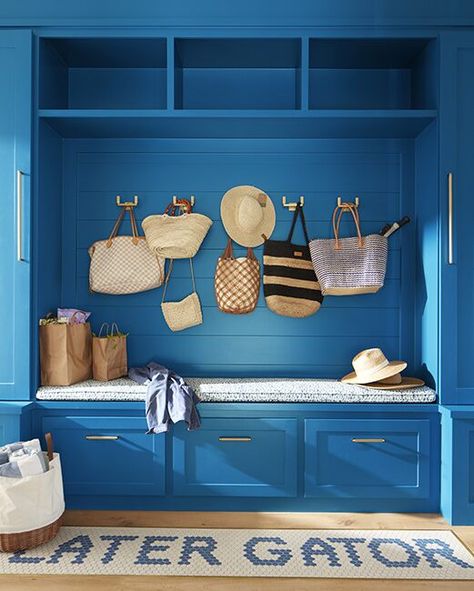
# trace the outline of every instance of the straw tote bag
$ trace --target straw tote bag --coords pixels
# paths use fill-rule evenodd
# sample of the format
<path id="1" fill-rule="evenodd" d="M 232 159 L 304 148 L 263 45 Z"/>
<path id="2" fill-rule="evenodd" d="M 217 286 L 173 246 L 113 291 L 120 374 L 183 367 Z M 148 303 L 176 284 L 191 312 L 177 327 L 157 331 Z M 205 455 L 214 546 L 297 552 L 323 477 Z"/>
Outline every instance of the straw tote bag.
<path id="1" fill-rule="evenodd" d="M 296 208 L 287 241 L 267 240 L 264 245 L 264 271 L 263 275 L 264 293 L 267 306 L 274 312 L 280 315 L 299 318 L 310 316 L 318 311 L 323 300 L 319 283 L 314 271 L 308 246 L 295 245 L 291 242 L 296 222 L 300 215 L 306 241 L 309 241 L 306 225 L 302 208 L 299 204 Z"/>
<path id="2" fill-rule="evenodd" d="M 357 208 L 350 204 L 343 204 L 343 207 L 337 206 L 333 213 L 332 220 L 334 239 L 316 239 L 310 242 L 310 249 L 312 261 L 324 295 L 351 295 L 375 293 L 383 286 L 386 270 L 388 250 L 387 238 L 378 234 L 373 234 L 362 237 L 360 227 L 360 220 Z M 342 216 L 345 212 L 350 212 L 355 223 L 357 233 L 357 237 L 339 239 L 339 229 Z"/>
<path id="3" fill-rule="evenodd" d="M 260 265 L 253 252 L 252 248 L 247 248 L 247 257 L 234 258 L 231 237 L 228 242 L 223 254 L 218 260 L 215 275 L 215 292 L 218 308 L 223 312 L 233 314 L 246 314 L 252 312 L 256 307 L 258 300 L 260 285 Z"/>
<path id="4" fill-rule="evenodd" d="M 164 278 L 164 259 L 156 256 L 149 248 L 144 237 L 139 236 L 133 209 L 126 207 L 121 211 L 108 239 L 95 242 L 89 249 L 90 258 L 89 285 L 92 292 L 117 295 L 135 293 L 150 290 L 161 286 Z M 132 236 L 116 236 L 127 210 L 130 216 L 132 231 Z"/>
<path id="5" fill-rule="evenodd" d="M 186 212 L 180 215 L 175 215 L 181 208 L 169 204 L 163 215 L 150 215 L 143 220 L 142 225 L 149 248 L 158 256 L 170 259 L 191 258 L 196 255 L 212 223 L 211 219 L 204 215 L 196 213 L 191 213 L 191 204 L 186 200 L 181 200 L 189 205 Z"/>
<path id="6" fill-rule="evenodd" d="M 171 260 L 163 291 L 161 307 L 165 321 L 170 329 L 174 332 L 180 331 L 203 323 L 201 306 L 199 297 L 196 291 L 194 275 L 192 258 L 189 259 L 190 266 L 193 290 L 191 294 L 179 301 L 171 302 L 165 302 L 165 298 L 167 289 L 173 266 L 173 260 Z"/>

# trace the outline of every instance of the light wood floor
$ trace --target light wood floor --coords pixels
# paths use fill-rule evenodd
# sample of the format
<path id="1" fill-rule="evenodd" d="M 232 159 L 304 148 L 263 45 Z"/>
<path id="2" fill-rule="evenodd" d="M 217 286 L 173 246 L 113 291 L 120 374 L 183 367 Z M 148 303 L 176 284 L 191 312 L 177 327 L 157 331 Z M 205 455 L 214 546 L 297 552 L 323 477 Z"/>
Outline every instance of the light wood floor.
<path id="1" fill-rule="evenodd" d="M 203 577 L 103 576 L 21 576 L 5 575 L 0 577 L 0 590 L 6 591 L 201 591 L 373 591 L 383 586 L 383 591 L 474 591 L 474 583 L 470 581 L 457 582 L 453 581 L 418 581 L 345 579 L 257 578 L 218 577 L 207 578 Z M 66 513 L 65 525 L 159 527 L 202 527 L 244 528 L 335 529 L 452 529 L 470 549 L 474 554 L 474 527 L 451 527 L 438 514 L 379 514 L 329 513 L 224 513 L 174 512 L 106 512 L 70 511 Z"/>

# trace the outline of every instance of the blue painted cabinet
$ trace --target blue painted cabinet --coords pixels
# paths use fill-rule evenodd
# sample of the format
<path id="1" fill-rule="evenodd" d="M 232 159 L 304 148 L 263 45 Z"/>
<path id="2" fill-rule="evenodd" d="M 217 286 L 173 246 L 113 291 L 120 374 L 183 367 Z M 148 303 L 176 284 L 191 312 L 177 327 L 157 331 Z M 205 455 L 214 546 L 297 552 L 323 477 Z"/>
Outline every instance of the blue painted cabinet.
<path id="1" fill-rule="evenodd" d="M 19 399 L 30 399 L 30 261 L 30 205 L 29 200 L 30 184 L 31 110 L 31 31 L 0 31 L 0 201 L 2 209 L 0 217 L 0 309 L 2 313 L 2 327 L 0 343 L 0 400 Z"/>
<path id="2" fill-rule="evenodd" d="M 61 454 L 65 492 L 69 497 L 86 495 L 103 496 L 121 495 L 126 496 L 158 496 L 164 494 L 165 486 L 165 437 L 153 437 L 145 433 L 145 422 L 143 417 L 94 416 L 75 415 L 43 417 L 40 428 L 42 433 L 49 432 L 53 434 L 55 449 Z"/>
<path id="3" fill-rule="evenodd" d="M 442 432 L 441 489 L 441 510 L 444 517 L 451 523 L 455 525 L 474 525 L 474 408 L 467 406 L 452 406 L 442 408 L 441 418 Z"/>
<path id="4" fill-rule="evenodd" d="M 305 496 L 332 499 L 345 498 L 368 499 L 397 499 L 401 500 L 430 499 L 433 475 L 431 473 L 430 457 L 437 456 L 436 450 L 431 448 L 430 420 L 378 419 L 310 419 L 305 421 Z"/>
<path id="5" fill-rule="evenodd" d="M 289 418 L 247 418 L 243 419 L 205 418 L 200 431 L 188 433 L 182 423 L 176 427 L 173 439 L 173 494 L 186 496 L 289 497 L 296 496 L 297 452 L 297 420 Z"/>
<path id="6" fill-rule="evenodd" d="M 442 36 L 441 68 L 440 151 L 441 156 L 440 177 L 441 199 L 441 299 L 440 328 L 441 333 L 440 354 L 440 372 L 441 376 L 440 391 L 442 402 L 446 404 L 474 404 L 474 379 L 473 364 L 474 342 L 474 243 L 473 239 L 474 205 L 473 193 L 474 187 L 474 33 L 447 33 Z"/>

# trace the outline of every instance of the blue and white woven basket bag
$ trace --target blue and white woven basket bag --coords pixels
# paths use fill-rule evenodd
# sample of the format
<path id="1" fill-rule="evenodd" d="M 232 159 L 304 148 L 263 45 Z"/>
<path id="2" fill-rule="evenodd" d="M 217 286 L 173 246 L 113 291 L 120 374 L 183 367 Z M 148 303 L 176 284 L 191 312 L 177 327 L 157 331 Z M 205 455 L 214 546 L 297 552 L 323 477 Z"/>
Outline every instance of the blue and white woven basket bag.
<path id="1" fill-rule="evenodd" d="M 374 293 L 383 287 L 387 263 L 388 247 L 387 238 L 377 234 L 373 234 L 362 237 L 358 209 L 352 204 L 346 203 L 335 208 L 332 218 L 334 239 L 314 239 L 309 244 L 312 262 L 320 284 L 323 295 L 352 295 Z M 351 213 L 357 229 L 357 237 L 339 238 L 339 227 L 342 216 L 346 211 Z"/>

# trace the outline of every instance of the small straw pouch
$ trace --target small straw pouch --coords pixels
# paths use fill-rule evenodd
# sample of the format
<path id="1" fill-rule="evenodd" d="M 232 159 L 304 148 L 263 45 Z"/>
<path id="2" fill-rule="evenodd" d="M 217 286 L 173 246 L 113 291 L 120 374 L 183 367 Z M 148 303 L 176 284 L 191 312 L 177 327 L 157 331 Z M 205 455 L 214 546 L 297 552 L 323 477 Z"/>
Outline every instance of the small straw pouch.
<path id="1" fill-rule="evenodd" d="M 335 208 L 332 218 L 334 239 L 314 239 L 309 244 L 312 262 L 324 295 L 351 295 L 375 293 L 383 286 L 386 270 L 388 251 L 387 238 L 377 234 L 373 234 L 362 237 L 360 227 L 360 220 L 357 208 L 353 204 L 346 203 Z M 341 217 L 345 212 L 349 212 L 354 220 L 358 236 L 347 238 L 339 238 L 339 232 Z"/>
<path id="2" fill-rule="evenodd" d="M 170 329 L 174 332 L 180 331 L 203 323 L 202 312 L 199 297 L 196 291 L 193 267 L 192 258 L 189 259 L 190 264 L 191 276 L 193 289 L 192 293 L 180 301 L 172 302 L 165 302 L 165 298 L 168 285 L 173 266 L 173 260 L 171 260 L 164 286 L 161 307 L 165 321 Z"/>
<path id="3" fill-rule="evenodd" d="M 223 254 L 218 260 L 215 275 L 215 292 L 218 308 L 223 312 L 233 314 L 244 314 L 252 312 L 255 308 L 258 301 L 260 285 L 260 265 L 253 252 L 252 248 L 247 248 L 247 257 L 234 258 L 232 245 L 232 241 L 229 237 L 228 243 Z"/>

